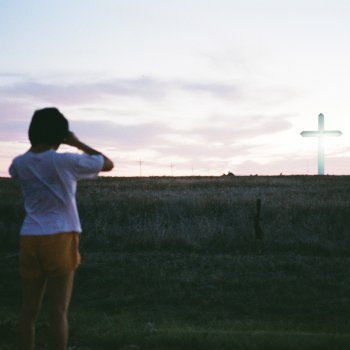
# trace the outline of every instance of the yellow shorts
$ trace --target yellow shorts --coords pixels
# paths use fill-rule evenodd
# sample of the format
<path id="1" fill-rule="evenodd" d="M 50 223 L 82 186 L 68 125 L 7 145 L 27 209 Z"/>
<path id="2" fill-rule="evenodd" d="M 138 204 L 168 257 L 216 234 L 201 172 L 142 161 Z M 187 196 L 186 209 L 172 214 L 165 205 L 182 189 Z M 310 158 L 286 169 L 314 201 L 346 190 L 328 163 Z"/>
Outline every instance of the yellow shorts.
<path id="1" fill-rule="evenodd" d="M 22 278 L 29 279 L 36 279 L 42 277 L 56 277 L 70 272 L 74 270 L 79 266 L 81 258 L 79 251 L 79 244 L 80 234 L 75 232 L 68 233 L 60 233 L 51 235 L 31 236 L 20 236 L 20 273 Z"/>

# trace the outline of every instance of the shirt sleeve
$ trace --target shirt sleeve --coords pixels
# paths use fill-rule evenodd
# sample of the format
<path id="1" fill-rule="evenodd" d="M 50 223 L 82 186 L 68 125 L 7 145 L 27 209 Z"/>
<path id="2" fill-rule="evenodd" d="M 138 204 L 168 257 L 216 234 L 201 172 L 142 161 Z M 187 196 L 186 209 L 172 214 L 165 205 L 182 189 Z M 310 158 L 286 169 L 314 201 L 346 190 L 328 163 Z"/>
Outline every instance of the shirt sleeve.
<path id="1" fill-rule="evenodd" d="M 16 168 L 14 164 L 14 163 L 13 161 L 9 168 L 9 173 L 12 178 L 17 178 L 18 176 Z"/>
<path id="2" fill-rule="evenodd" d="M 73 170 L 74 176 L 78 179 L 91 179 L 97 177 L 99 172 L 103 169 L 104 159 L 102 155 L 75 154 L 69 154 L 69 161 L 72 172 Z"/>

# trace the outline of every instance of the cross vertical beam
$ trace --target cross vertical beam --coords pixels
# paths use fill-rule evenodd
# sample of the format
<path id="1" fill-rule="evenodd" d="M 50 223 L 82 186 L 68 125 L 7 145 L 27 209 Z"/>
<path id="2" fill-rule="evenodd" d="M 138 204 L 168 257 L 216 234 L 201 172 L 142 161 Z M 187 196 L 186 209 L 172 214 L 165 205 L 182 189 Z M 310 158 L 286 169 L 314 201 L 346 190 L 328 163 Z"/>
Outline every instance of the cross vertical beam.
<path id="1" fill-rule="evenodd" d="M 324 175 L 324 138 L 322 134 L 324 130 L 324 116 L 321 112 L 318 117 L 318 130 L 320 134 L 318 136 L 318 175 Z"/>

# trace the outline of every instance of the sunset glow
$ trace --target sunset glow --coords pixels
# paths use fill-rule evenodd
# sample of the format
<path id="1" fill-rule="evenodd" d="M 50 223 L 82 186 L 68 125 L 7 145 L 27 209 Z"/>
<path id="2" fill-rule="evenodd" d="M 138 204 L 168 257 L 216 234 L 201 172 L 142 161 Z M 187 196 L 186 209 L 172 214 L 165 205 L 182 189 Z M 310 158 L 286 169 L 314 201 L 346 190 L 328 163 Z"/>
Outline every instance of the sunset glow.
<path id="1" fill-rule="evenodd" d="M 324 113 L 327 130 L 342 130 L 342 137 L 325 139 L 325 174 L 350 174 L 350 147 L 349 143 L 350 121 L 350 48 L 347 44 L 350 33 L 350 5 L 349 1 L 295 0 L 254 0 L 180 1 L 140 0 L 63 1 L 49 2 L 40 0 L 35 2 L 13 1 L 0 3 L 0 176 L 8 176 L 7 170 L 12 158 L 28 149 L 27 128 L 34 110 L 48 106 L 57 106 L 69 120 L 72 129 L 83 141 L 109 155 L 117 166 L 112 176 L 139 176 L 141 167 L 143 176 L 156 175 L 220 175 L 229 171 L 239 175 L 317 174 L 317 142 L 315 138 L 304 138 L 299 135 L 304 130 L 316 130 L 318 114 Z M 72 150 L 66 146 L 62 150 Z"/>

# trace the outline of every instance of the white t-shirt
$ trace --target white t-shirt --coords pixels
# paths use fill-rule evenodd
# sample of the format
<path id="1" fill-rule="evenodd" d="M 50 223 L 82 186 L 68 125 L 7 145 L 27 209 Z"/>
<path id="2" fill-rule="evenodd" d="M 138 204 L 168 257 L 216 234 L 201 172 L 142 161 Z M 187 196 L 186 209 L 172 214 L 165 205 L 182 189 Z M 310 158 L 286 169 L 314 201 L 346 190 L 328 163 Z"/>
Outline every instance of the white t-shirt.
<path id="1" fill-rule="evenodd" d="M 47 235 L 64 232 L 81 232 L 81 227 L 75 197 L 77 185 L 77 180 L 92 178 L 96 177 L 103 166 L 104 160 L 102 155 L 92 155 L 73 153 L 57 153 L 53 150 L 49 150 L 44 152 L 38 153 L 28 152 L 15 158 L 9 168 L 9 172 L 12 177 L 19 179 L 24 197 L 24 203 L 26 215 L 20 233 L 22 235 Z"/>

